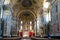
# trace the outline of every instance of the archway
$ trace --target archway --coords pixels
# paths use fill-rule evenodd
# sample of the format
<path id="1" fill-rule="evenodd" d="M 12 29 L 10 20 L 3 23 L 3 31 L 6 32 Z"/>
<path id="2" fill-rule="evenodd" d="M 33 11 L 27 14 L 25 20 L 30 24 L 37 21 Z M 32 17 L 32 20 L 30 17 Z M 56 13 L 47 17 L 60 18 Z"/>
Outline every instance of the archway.
<path id="1" fill-rule="evenodd" d="M 19 17 L 20 22 L 20 26 L 24 26 L 22 27 L 26 30 L 30 29 L 29 28 L 30 26 L 34 26 L 34 22 L 35 18 L 33 14 L 34 13 L 32 13 L 29 11 L 24 11 L 20 13 L 18 19 Z M 27 29 L 27 28 L 28 28 L 28 29 Z"/>
<path id="2" fill-rule="evenodd" d="M 36 29 L 34 29 L 36 16 L 31 12 L 29 11 L 24 11 L 20 13 L 18 17 L 20 21 L 19 26 L 19 31 L 23 31 L 24 32 L 26 31 L 31 32 L 29 31 L 35 32 Z"/>

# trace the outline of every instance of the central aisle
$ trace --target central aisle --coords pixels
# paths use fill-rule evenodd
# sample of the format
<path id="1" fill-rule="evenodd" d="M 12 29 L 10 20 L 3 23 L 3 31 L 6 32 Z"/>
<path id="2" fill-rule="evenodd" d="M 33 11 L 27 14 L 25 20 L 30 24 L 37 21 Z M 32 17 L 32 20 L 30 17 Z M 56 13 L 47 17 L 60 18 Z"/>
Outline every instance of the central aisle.
<path id="1" fill-rule="evenodd" d="M 33 40 L 30 38 L 23 38 L 20 40 Z"/>

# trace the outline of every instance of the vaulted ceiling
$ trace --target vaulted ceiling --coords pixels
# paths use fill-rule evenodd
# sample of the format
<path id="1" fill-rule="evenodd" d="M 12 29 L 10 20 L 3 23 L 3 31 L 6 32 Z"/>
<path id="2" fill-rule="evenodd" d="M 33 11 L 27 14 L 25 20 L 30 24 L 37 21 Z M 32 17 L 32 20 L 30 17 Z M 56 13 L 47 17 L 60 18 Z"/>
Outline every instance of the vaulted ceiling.
<path id="1" fill-rule="evenodd" d="M 10 3 L 13 9 L 14 13 L 18 13 L 23 10 L 30 10 L 34 12 L 34 11 L 37 12 L 35 11 L 39 9 L 40 11 L 43 4 L 43 1 L 45 0 L 14 0 L 16 1 L 11 0 L 11 3 Z"/>
<path id="2" fill-rule="evenodd" d="M 16 17 L 25 19 L 25 18 L 30 20 L 31 18 L 32 21 L 34 17 L 35 19 L 39 14 L 40 16 L 40 14 L 42 10 L 44 0 L 10 0 L 10 4 L 13 10 L 13 16 Z M 31 13 L 29 14 L 26 13 L 27 11 Z M 26 15 L 30 15 L 29 16 L 26 18 Z M 25 11 L 25 14 L 24 13 Z M 29 19 L 29 18 L 30 18 L 30 19 Z"/>

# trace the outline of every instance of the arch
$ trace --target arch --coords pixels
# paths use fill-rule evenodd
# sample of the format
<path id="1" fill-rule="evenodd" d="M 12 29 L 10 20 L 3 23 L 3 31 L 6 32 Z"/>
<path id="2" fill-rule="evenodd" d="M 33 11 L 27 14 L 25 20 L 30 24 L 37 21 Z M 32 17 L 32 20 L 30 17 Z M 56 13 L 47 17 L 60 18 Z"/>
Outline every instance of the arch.
<path id="1" fill-rule="evenodd" d="M 30 10 L 23 10 L 19 12 L 17 16 L 17 18 L 18 18 L 20 14 L 26 11 L 28 11 L 34 15 L 34 19 L 36 19 L 36 17 L 37 17 L 35 13 Z"/>

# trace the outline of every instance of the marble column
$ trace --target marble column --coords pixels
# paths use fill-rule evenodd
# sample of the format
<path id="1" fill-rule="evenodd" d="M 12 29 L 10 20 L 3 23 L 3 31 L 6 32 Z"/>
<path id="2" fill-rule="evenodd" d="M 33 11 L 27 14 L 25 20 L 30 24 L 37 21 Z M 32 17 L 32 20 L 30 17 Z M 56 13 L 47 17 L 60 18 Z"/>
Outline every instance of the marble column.
<path id="1" fill-rule="evenodd" d="M 7 17 L 7 36 L 11 36 L 10 32 L 11 32 L 12 20 L 11 10 L 10 12 L 9 10 L 9 15 Z"/>

